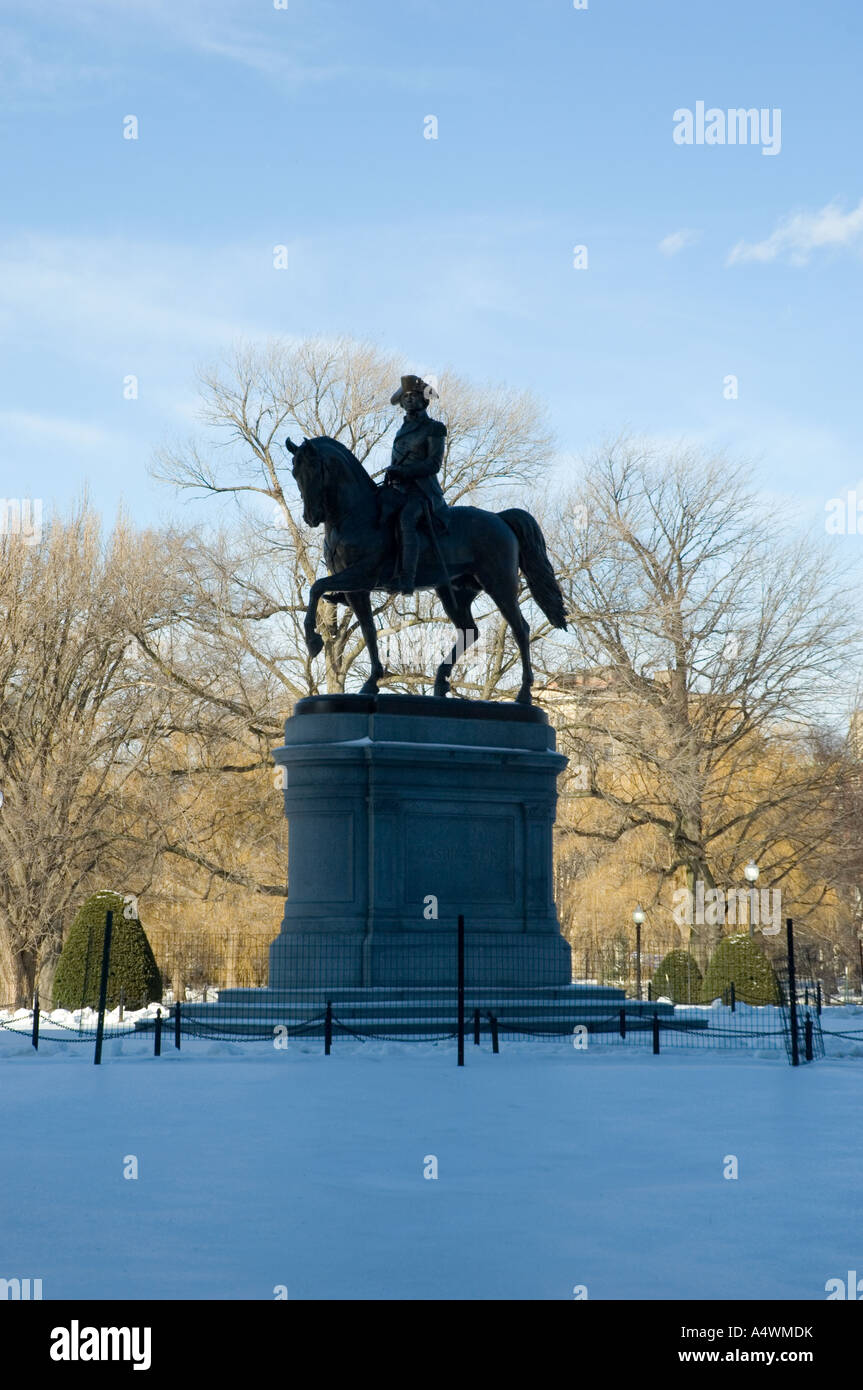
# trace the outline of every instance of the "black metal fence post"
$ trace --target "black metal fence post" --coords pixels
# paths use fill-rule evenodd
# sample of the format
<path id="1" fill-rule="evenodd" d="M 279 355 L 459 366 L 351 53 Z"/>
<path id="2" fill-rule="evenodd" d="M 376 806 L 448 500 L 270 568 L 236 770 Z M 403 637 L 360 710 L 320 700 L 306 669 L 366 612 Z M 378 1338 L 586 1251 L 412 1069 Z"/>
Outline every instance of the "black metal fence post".
<path id="1" fill-rule="evenodd" d="M 181 1047 L 181 1031 L 182 1027 L 181 1012 L 181 1003 L 178 999 L 175 1004 L 174 1025 L 174 1045 L 178 1051 Z"/>
<path id="2" fill-rule="evenodd" d="M 658 1013 L 654 1013 L 652 1022 L 653 1044 L 653 1054 L 658 1055 L 660 1051 L 660 1029 Z"/>
<path id="3" fill-rule="evenodd" d="M 619 1012 L 619 1030 L 621 1039 L 626 1039 L 626 1013 L 625 1008 L 621 1008 Z"/>
<path id="4" fill-rule="evenodd" d="M 792 1067 L 799 1065 L 799 1041 L 796 990 L 796 977 L 794 953 L 793 926 L 793 920 L 789 917 L 786 922 L 788 965 L 789 1012 L 790 1024 L 791 1060 Z"/>
<path id="5" fill-rule="evenodd" d="M 811 1016 L 807 1013 L 804 1025 L 804 1050 L 805 1060 L 810 1063 L 813 1059 L 813 1026 Z"/>
<path id="6" fill-rule="evenodd" d="M 40 1011 L 39 1000 L 39 992 L 37 987 L 34 993 L 33 1006 L 33 1012 L 32 1045 L 34 1049 L 38 1050 L 39 1032 L 39 1015 Z"/>
<path id="7" fill-rule="evenodd" d="M 94 1064 L 101 1064 L 101 1059 L 106 1005 L 111 944 L 113 925 L 113 911 L 107 910 L 106 915 L 101 970 L 98 1015 L 94 1059 Z"/>
<path id="8" fill-rule="evenodd" d="M 458 1048 L 457 1065 L 464 1066 L 465 999 L 465 931 L 464 916 L 459 914 L 457 934 L 458 970 L 458 1006 L 457 1037 Z"/>
<path id="9" fill-rule="evenodd" d="M 158 1058 L 161 1054 L 162 1014 L 161 1008 L 159 1008 L 155 1019 L 154 1042 L 154 1056 Z"/>
<path id="10" fill-rule="evenodd" d="M 325 1055 L 331 1055 L 333 1023 L 332 1004 L 329 999 L 326 1006 L 325 1025 Z"/>
<path id="11" fill-rule="evenodd" d="M 494 1054 L 499 1054 L 499 1048 L 498 1020 L 494 1014 L 489 1014 L 488 1017 L 491 1029 L 492 1043 L 492 1050 Z"/>
<path id="12" fill-rule="evenodd" d="M 816 1010 L 819 1017 L 821 1016 L 822 1008 L 822 987 L 819 979 L 816 986 Z"/>
<path id="13" fill-rule="evenodd" d="M 474 1045 L 480 1045 L 480 1010 L 475 1008 L 473 1019 L 473 1037 Z"/>
<path id="14" fill-rule="evenodd" d="M 731 1012 L 736 1012 L 736 992 L 733 980 L 730 984 L 729 994 L 730 992 L 730 1004 Z"/>

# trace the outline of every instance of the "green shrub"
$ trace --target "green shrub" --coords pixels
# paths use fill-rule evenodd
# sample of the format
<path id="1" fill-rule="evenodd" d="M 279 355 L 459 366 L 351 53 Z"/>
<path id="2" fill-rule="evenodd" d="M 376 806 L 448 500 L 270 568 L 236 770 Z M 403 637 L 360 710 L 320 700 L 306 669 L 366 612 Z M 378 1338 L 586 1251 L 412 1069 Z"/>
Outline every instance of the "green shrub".
<path id="1" fill-rule="evenodd" d="M 129 910 L 121 894 L 102 890 L 88 898 L 76 915 L 64 943 L 54 980 L 53 1001 L 56 1006 L 71 1009 L 98 1005 L 106 913 L 113 910 L 113 925 L 107 997 L 108 1008 L 115 1008 L 119 1003 L 121 989 L 125 994 L 126 1006 L 134 1010 L 162 998 L 162 980 L 152 949 L 139 919 L 125 916 L 124 909 Z"/>
<path id="2" fill-rule="evenodd" d="M 704 980 L 703 999 L 708 1003 L 719 997 L 726 1001 L 729 988 L 733 982 L 737 999 L 753 1005 L 776 1004 L 782 1002 L 778 982 L 770 961 L 755 941 L 746 934 L 735 934 L 723 938 L 711 957 Z"/>
<path id="3" fill-rule="evenodd" d="M 662 996 L 670 999 L 675 1003 L 699 1003 L 702 997 L 702 975 L 697 963 L 691 953 L 682 949 L 675 949 L 667 954 L 655 971 L 652 982 L 652 991 L 654 999 Z"/>

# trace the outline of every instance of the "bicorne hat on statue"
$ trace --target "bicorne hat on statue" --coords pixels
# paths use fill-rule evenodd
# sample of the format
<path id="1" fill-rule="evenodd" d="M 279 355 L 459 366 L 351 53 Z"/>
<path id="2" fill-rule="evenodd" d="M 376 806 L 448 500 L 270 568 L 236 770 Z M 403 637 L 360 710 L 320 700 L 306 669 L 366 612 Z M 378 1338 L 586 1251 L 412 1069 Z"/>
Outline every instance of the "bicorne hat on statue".
<path id="1" fill-rule="evenodd" d="M 437 398 L 438 392 L 417 375 L 406 375 L 401 377 L 401 385 L 391 398 L 391 405 L 399 404 L 404 394 L 415 392 L 422 392 L 427 402 L 433 398 Z"/>

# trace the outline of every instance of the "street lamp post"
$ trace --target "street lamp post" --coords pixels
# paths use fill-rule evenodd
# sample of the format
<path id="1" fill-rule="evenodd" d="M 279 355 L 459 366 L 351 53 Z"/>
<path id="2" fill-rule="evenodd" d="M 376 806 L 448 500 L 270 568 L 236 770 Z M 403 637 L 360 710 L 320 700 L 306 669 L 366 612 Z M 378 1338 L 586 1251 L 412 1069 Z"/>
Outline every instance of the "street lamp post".
<path id="1" fill-rule="evenodd" d="M 634 911 L 632 915 L 636 930 L 636 982 L 637 998 L 640 1002 L 642 997 L 641 972 L 641 928 L 645 918 L 645 913 L 639 905 Z"/>
<path id="2" fill-rule="evenodd" d="M 751 858 L 744 869 L 744 875 L 750 885 L 750 897 L 748 917 L 749 919 L 748 926 L 749 936 L 754 939 L 753 901 L 755 892 L 755 885 L 759 877 L 759 867 Z"/>

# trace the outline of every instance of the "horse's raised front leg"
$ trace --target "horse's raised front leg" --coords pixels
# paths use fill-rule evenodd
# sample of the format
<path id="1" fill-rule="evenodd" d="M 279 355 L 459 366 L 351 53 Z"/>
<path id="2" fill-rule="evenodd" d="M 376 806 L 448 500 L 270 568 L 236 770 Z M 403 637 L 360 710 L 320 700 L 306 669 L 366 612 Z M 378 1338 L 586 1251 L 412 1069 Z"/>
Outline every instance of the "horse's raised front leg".
<path id="1" fill-rule="evenodd" d="M 309 598 L 304 623 L 304 633 L 309 656 L 316 657 L 323 648 L 323 641 L 316 627 L 318 601 L 329 593 L 337 593 L 355 589 L 368 589 L 370 585 L 368 571 L 358 566 L 351 566 L 337 573 L 317 580 L 311 585 Z"/>
<path id="2" fill-rule="evenodd" d="M 370 596 L 368 592 L 357 591 L 349 596 L 349 603 L 359 623 L 370 660 L 371 668 L 369 678 L 363 685 L 360 693 L 371 695 L 378 693 L 378 682 L 385 674 L 385 669 L 379 658 L 376 629 L 373 616 Z"/>

